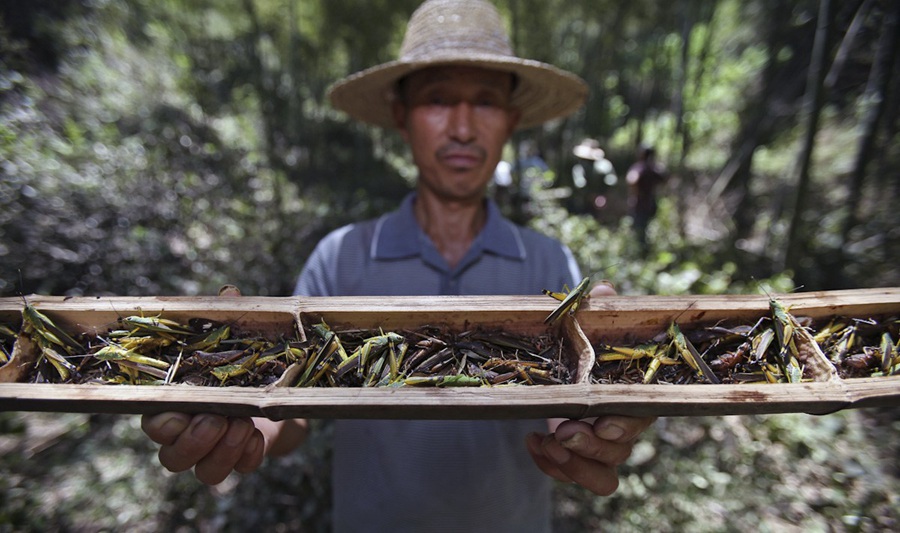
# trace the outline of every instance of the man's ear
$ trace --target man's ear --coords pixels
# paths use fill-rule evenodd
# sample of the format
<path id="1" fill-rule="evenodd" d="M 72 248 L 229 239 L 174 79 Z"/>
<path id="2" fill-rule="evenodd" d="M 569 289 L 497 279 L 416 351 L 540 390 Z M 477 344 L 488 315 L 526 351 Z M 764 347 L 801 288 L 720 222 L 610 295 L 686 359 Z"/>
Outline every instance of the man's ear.
<path id="1" fill-rule="evenodd" d="M 392 102 L 392 111 L 394 119 L 394 124 L 403 139 L 408 142 L 409 140 L 409 134 L 406 126 L 407 118 L 407 109 L 405 105 L 397 99 Z"/>

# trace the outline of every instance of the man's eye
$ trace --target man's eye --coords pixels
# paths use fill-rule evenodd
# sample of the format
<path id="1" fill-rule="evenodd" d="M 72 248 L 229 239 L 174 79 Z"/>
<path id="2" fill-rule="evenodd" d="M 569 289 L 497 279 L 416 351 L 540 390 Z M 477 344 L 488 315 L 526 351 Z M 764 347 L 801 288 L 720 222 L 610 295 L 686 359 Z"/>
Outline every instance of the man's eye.
<path id="1" fill-rule="evenodd" d="M 441 92 L 435 92 L 431 93 L 425 93 L 423 100 L 427 105 L 440 106 L 447 106 L 452 104 L 451 99 L 445 94 Z"/>

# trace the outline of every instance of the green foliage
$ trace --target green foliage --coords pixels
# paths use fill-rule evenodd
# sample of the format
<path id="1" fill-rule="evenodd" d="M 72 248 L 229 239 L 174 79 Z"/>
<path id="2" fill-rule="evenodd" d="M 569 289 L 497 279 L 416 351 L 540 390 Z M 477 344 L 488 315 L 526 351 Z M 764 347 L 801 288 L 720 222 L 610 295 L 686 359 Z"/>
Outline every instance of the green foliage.
<path id="1" fill-rule="evenodd" d="M 5 77 L 17 81 L 4 112 L 4 160 L 0 222 L 5 231 L 0 292 L 35 292 L 57 294 L 208 294 L 225 282 L 238 282 L 248 294 L 288 294 L 303 260 L 321 234 L 337 225 L 394 206 L 405 185 L 398 177 L 392 185 L 384 166 L 373 160 L 371 143 L 360 129 L 345 129 L 313 105 L 307 114 L 311 115 L 304 138 L 313 139 L 313 146 L 270 146 L 261 128 L 270 126 L 284 132 L 293 125 L 260 122 L 259 113 L 266 114 L 263 93 L 233 82 L 248 73 L 222 73 L 220 68 L 241 68 L 237 62 L 198 70 L 198 58 L 213 64 L 213 47 L 224 42 L 216 37 L 239 28 L 224 29 L 224 22 L 208 26 L 214 39 L 193 44 L 182 41 L 210 11 L 180 18 L 185 30 L 171 29 L 152 19 L 145 21 L 142 41 L 134 44 L 117 26 L 139 13 L 166 21 L 175 15 L 164 7 L 136 3 L 109 6 L 98 19 L 75 19 L 60 28 L 77 51 L 61 69 L 65 74 L 42 86 L 30 83 L 26 73 L 13 72 Z M 377 180 L 382 186 L 372 195 L 359 192 Z M 336 181 L 346 183 L 347 190 L 324 187 Z M 247 64 L 246 48 L 237 48 L 239 54 Z M 228 40 L 241 42 L 241 35 L 230 35 Z"/>
<path id="2" fill-rule="evenodd" d="M 649 227 L 650 248 L 645 251 L 640 248 L 630 218 L 623 218 L 617 226 L 611 228 L 601 225 L 592 215 L 570 216 L 564 209 L 543 209 L 544 215 L 530 223 L 538 230 L 554 236 L 569 244 L 586 273 L 598 279 L 609 279 L 621 294 L 633 295 L 640 294 L 676 295 L 691 294 L 725 294 L 790 292 L 795 289 L 791 276 L 784 272 L 767 278 L 755 277 L 756 272 L 748 265 L 739 266 L 732 262 L 720 264 L 713 243 L 705 247 L 692 245 L 682 240 L 677 231 L 675 204 L 669 199 L 662 199 L 657 219 Z"/>
<path id="3" fill-rule="evenodd" d="M 805 531 L 878 531 L 896 528 L 898 497 L 890 487 L 897 484 L 885 478 L 885 463 L 895 445 L 879 451 L 878 439 L 889 439 L 898 422 L 888 413 L 849 412 L 819 418 L 804 414 L 713 418 L 661 419 L 643 436 L 628 463 L 620 469 L 621 484 L 617 492 L 609 498 L 596 498 L 571 485 L 557 487 L 557 526 L 560 531 L 694 531 L 701 532 L 759 530 L 780 532 L 790 527 Z"/>
<path id="4" fill-rule="evenodd" d="M 393 58 L 416 0 L 98 0 L 90 2 L 6 2 L 0 8 L 0 294 L 211 294 L 224 282 L 238 283 L 246 294 L 287 295 L 305 259 L 325 231 L 393 208 L 416 177 L 398 136 L 354 124 L 327 105 L 327 86 L 350 72 Z M 505 206 L 518 219 L 569 244 L 585 272 L 613 281 L 621 294 L 753 293 L 835 288 L 835 271 L 857 287 L 899 284 L 896 197 L 900 150 L 897 114 L 882 121 L 877 159 L 869 164 L 860 211 L 867 213 L 845 243 L 840 233 L 847 210 L 847 176 L 853 172 L 861 118 L 879 96 L 863 95 L 883 20 L 892 1 L 877 0 L 828 97 L 817 136 L 809 211 L 802 216 L 803 254 L 796 272 L 782 267 L 801 131 L 800 103 L 818 2 L 595 0 L 498 0 L 520 53 L 578 72 L 592 88 L 587 107 L 571 118 L 518 134 L 516 141 L 535 140 L 553 170 L 547 182 Z M 560 530 L 678 531 L 778 530 L 787 524 L 809 530 L 897 530 L 896 412 L 864 411 L 819 417 L 787 416 L 663 420 L 640 441 L 616 495 L 602 500 L 570 486 L 557 486 L 557 524 Z M 169 475 L 160 468 L 134 417 L 2 414 L 0 423 L 0 530 L 93 530 L 248 529 L 328 530 L 328 424 L 322 423 L 304 450 L 211 489 L 185 475 Z M 641 251 L 626 211 L 624 173 L 641 141 L 655 143 L 671 175 L 649 234 L 649 248 Z M 572 146 L 585 136 L 600 139 L 618 175 L 604 208 L 591 211 L 585 190 L 558 198 L 571 183 Z M 734 240 L 741 201 L 730 193 L 728 173 L 744 146 L 752 148 L 748 181 L 750 232 Z M 845 3 L 835 14 L 834 55 L 859 3 Z M 775 58 L 772 83 L 763 81 L 770 56 Z M 751 110 L 764 120 L 751 125 Z"/>
<path id="5" fill-rule="evenodd" d="M 127 2 L 98 2 L 88 14 L 53 20 L 60 56 L 57 73 L 31 78 L 28 42 L 4 33 L 2 52 L 13 68 L 3 71 L 0 141 L 5 161 L 0 223 L 6 236 L 1 249 L 0 292 L 163 294 L 209 293 L 224 281 L 239 282 L 248 293 L 285 294 L 314 242 L 329 228 L 394 207 L 414 177 L 399 139 L 348 122 L 329 108 L 323 96 L 328 85 L 345 73 L 393 57 L 402 36 L 403 23 L 417 3 L 287 2 L 258 1 L 200 2 L 131 0 Z M 565 175 L 569 148 L 582 134 L 607 139 L 608 157 L 626 166 L 638 139 L 655 143 L 664 159 L 677 162 L 679 149 L 685 152 L 667 219 L 659 218 L 658 241 L 665 243 L 660 256 L 602 257 L 605 264 L 628 263 L 611 271 L 623 279 L 621 288 L 637 292 L 741 290 L 749 278 L 793 277 L 809 288 L 827 288 L 827 277 L 817 273 L 818 255 L 831 256 L 840 243 L 808 222 L 809 246 L 800 272 L 781 275 L 778 261 L 784 254 L 785 191 L 789 191 L 799 133 L 792 127 L 757 150 L 752 194 L 759 199 L 756 228 L 737 255 L 728 246 L 730 198 L 702 196 L 721 184 L 717 169 L 729 163 L 729 151 L 741 127 L 741 101 L 757 90 L 766 55 L 759 29 L 769 23 L 764 5 L 732 1 L 663 7 L 651 2 L 536 3 L 510 0 L 500 3 L 522 53 L 580 72 L 593 88 L 595 100 L 571 120 L 522 136 L 536 138 L 552 167 Z M 854 141 L 854 107 L 829 111 L 816 164 L 820 182 L 814 202 L 826 218 L 841 208 L 842 188 L 834 181 L 854 163 L 845 147 Z M 896 278 L 879 266 L 890 262 L 889 247 L 861 247 L 845 268 L 860 284 L 887 284 Z M 597 229 L 573 231 L 574 235 L 609 235 L 602 242 L 563 239 L 574 248 L 627 251 L 626 243 L 611 245 L 607 241 L 626 238 L 627 222 L 607 217 Z M 698 225 L 723 227 L 716 241 L 692 231 L 691 205 L 708 203 L 711 219 Z M 855 240 L 861 244 L 885 239 L 891 216 L 860 227 Z M 670 105 L 679 79 L 683 79 L 685 138 L 673 136 L 678 120 Z M 784 31 L 806 32 L 812 3 L 796 4 Z M 684 25 L 692 23 L 685 71 L 678 74 Z M 536 225 L 550 232 L 569 218 L 568 213 L 535 213 L 554 222 Z M 829 227 L 838 232 L 842 218 L 838 214 Z M 585 269 L 600 259 L 585 255 Z M 359 24 L 359 19 L 386 21 L 381 24 Z M 799 42 L 787 45 L 802 51 L 809 46 Z"/>

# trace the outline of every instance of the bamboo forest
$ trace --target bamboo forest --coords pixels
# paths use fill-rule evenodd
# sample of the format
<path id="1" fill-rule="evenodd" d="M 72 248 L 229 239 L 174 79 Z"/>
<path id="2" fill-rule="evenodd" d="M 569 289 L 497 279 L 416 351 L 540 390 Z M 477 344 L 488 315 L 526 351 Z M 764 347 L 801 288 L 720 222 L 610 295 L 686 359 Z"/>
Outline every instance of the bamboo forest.
<path id="1" fill-rule="evenodd" d="M 0 0 L 0 297 L 203 296 L 234 283 L 245 296 L 290 296 L 303 266 L 320 239 L 336 228 L 395 210 L 418 177 L 407 147 L 398 132 L 361 124 L 331 107 L 326 90 L 350 73 L 396 59 L 415 0 Z M 495 0 L 517 54 L 576 73 L 590 88 L 585 106 L 566 118 L 514 132 L 488 191 L 507 218 L 566 243 L 584 274 L 608 280 L 622 296 L 753 295 L 900 286 L 900 7 L 896 0 Z M 614 495 L 602 498 L 569 483 L 553 485 L 555 531 L 887 531 L 900 529 L 900 410 L 894 406 L 816 414 L 662 417 L 637 440 Z M 270 458 L 253 474 L 233 474 L 215 487 L 164 469 L 135 415 L 6 412 L 0 408 L 0 531 L 329 531 L 331 524 L 331 421 L 315 419 L 307 442 L 286 457 Z M 629 210 L 628 170 L 646 147 L 652 147 L 664 178 L 658 189 L 658 207 L 649 222 L 638 222 Z"/>

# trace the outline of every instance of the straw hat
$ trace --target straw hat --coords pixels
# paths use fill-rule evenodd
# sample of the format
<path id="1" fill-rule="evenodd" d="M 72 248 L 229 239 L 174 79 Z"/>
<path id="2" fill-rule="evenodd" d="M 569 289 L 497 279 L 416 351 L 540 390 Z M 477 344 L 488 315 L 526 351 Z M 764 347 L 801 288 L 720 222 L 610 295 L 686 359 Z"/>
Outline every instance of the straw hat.
<path id="1" fill-rule="evenodd" d="M 486 0 L 427 0 L 412 15 L 401 47 L 399 59 L 358 72 L 338 82 L 329 89 L 329 96 L 334 107 L 361 121 L 388 128 L 395 126 L 391 107 L 397 81 L 415 71 L 436 65 L 452 65 L 471 66 L 512 73 L 518 78 L 512 97 L 512 105 L 522 111 L 518 128 L 522 129 L 539 125 L 549 120 L 571 114 L 584 103 L 588 92 L 586 83 L 578 76 L 545 63 L 517 57 L 513 54 L 503 22 L 496 8 Z"/>

